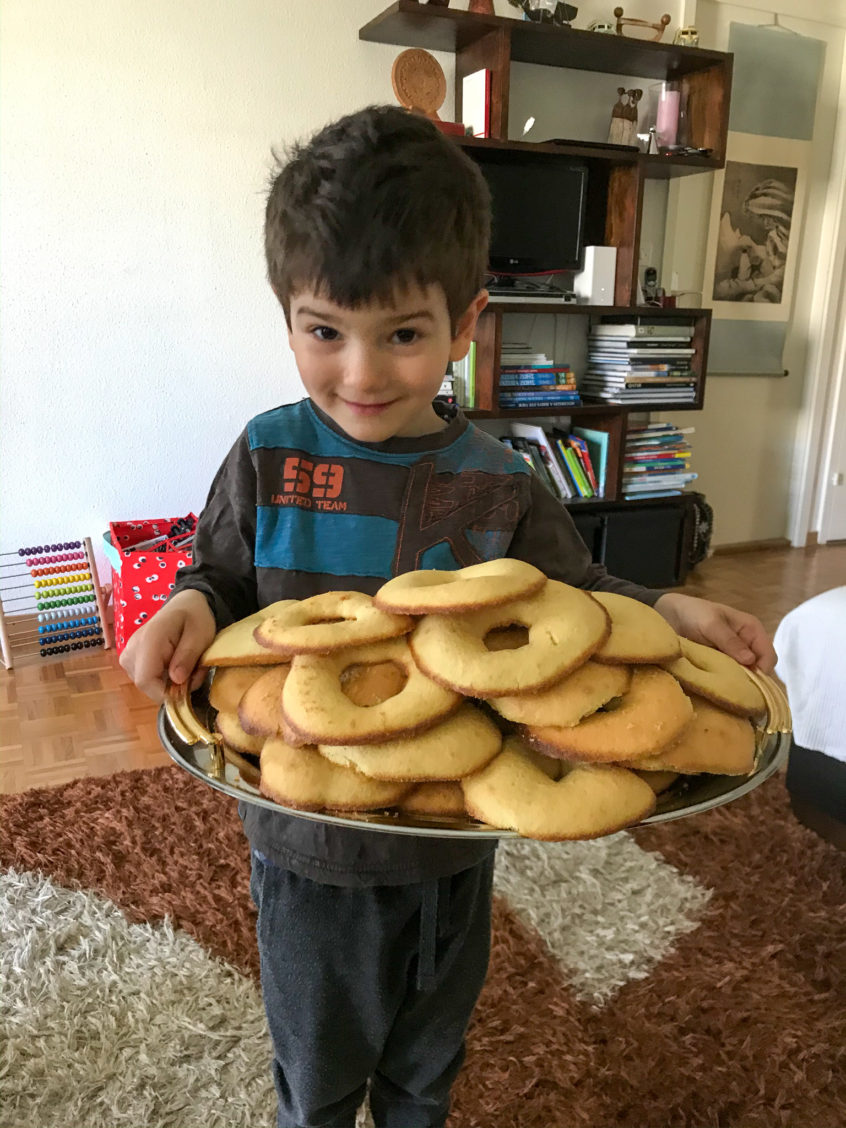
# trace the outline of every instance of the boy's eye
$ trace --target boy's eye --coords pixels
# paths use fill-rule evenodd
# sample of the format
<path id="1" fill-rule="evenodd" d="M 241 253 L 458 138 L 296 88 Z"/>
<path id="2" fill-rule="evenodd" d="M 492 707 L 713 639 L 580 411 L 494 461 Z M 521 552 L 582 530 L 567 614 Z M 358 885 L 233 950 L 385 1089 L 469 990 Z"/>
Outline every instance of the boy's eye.
<path id="1" fill-rule="evenodd" d="M 328 342 L 336 340 L 338 336 L 338 331 L 332 327 L 325 325 L 321 325 L 315 327 L 310 331 L 312 335 L 316 337 L 319 341 Z"/>
<path id="2" fill-rule="evenodd" d="M 396 340 L 399 344 L 408 344 L 412 343 L 418 338 L 418 334 L 417 330 L 410 328 L 402 328 L 397 330 L 396 330 L 394 335 Z"/>

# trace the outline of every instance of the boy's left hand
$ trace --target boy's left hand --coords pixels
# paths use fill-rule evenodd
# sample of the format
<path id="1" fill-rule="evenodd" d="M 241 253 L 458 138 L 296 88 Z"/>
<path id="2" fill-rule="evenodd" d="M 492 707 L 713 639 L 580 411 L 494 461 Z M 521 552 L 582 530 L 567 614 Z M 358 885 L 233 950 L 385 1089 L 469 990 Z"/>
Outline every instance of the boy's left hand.
<path id="1" fill-rule="evenodd" d="M 777 657 L 771 641 L 761 622 L 754 616 L 726 605 L 695 597 L 673 592 L 660 596 L 654 607 L 675 629 L 677 633 L 697 642 L 714 647 L 726 653 L 745 666 L 754 667 L 766 674 L 773 673 Z"/>

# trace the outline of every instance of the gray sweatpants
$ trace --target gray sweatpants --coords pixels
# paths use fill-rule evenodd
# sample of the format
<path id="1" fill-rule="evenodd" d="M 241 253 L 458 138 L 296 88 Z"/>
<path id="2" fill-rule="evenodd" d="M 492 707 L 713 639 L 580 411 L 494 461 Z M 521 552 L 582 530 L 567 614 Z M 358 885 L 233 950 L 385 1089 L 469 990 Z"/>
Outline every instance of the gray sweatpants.
<path id="1" fill-rule="evenodd" d="M 455 875 L 417 884 L 355 888 L 318 883 L 278 867 L 253 850 L 251 892 L 259 911 L 257 929 L 263 996 L 275 1052 L 273 1071 L 278 1100 L 277 1128 L 351 1128 L 370 1081 L 370 1102 L 376 1128 L 435 1128 L 444 1124 L 449 1108 L 449 1091 L 462 1064 L 466 1029 L 486 975 L 489 955 L 493 857 Z"/>

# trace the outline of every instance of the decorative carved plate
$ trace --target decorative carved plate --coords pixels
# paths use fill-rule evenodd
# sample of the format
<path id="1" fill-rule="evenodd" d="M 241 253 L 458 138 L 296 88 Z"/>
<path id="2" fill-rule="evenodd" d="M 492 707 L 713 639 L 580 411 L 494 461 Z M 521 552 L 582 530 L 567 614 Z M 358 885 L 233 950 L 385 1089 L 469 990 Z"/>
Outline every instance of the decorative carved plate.
<path id="1" fill-rule="evenodd" d="M 444 102 L 446 95 L 446 81 L 444 73 L 438 61 L 428 51 L 415 48 L 403 51 L 395 59 L 392 68 L 391 77 L 394 94 L 401 105 L 410 110 L 421 112 L 432 119 L 438 119 L 438 111 Z"/>

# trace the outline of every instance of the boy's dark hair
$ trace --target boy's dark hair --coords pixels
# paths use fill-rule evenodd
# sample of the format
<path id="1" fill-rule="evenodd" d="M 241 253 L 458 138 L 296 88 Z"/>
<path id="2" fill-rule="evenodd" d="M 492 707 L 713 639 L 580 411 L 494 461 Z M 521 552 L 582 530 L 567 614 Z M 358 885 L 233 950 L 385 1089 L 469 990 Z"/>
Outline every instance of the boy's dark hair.
<path id="1" fill-rule="evenodd" d="M 491 216 L 490 194 L 480 168 L 426 118 L 395 106 L 371 106 L 324 127 L 306 143 L 291 147 L 273 176 L 266 207 L 265 248 L 270 282 L 290 323 L 290 300 L 300 289 L 309 288 L 350 309 L 372 299 L 389 304 L 399 288 L 439 283 L 445 292 L 452 328 L 482 286 L 487 266 Z"/>

